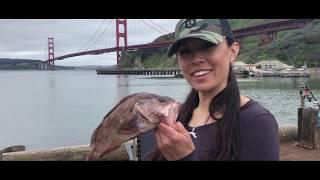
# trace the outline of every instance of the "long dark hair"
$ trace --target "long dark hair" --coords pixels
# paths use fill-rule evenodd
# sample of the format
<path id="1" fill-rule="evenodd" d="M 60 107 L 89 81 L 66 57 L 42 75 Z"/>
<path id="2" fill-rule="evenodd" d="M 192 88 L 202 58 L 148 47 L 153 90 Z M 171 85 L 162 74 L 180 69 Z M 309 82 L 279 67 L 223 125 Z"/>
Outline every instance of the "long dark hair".
<path id="1" fill-rule="evenodd" d="M 217 140 L 220 143 L 218 151 L 220 152 L 218 156 L 218 160 L 237 160 L 239 153 L 239 124 L 240 102 L 240 94 L 238 86 L 235 75 L 232 70 L 232 66 L 230 65 L 228 77 L 228 81 L 227 86 L 212 99 L 209 106 L 209 112 L 211 117 L 217 120 L 217 125 L 218 129 Z M 194 109 L 198 107 L 199 101 L 198 91 L 192 88 L 189 94 L 180 109 L 177 119 L 179 121 L 186 127 L 191 119 Z M 150 153 L 147 159 L 150 160 L 165 160 L 158 149 Z M 227 39 L 227 43 L 229 47 L 234 43 L 234 39 Z M 219 118 L 213 116 L 218 112 L 223 113 L 223 116 Z"/>

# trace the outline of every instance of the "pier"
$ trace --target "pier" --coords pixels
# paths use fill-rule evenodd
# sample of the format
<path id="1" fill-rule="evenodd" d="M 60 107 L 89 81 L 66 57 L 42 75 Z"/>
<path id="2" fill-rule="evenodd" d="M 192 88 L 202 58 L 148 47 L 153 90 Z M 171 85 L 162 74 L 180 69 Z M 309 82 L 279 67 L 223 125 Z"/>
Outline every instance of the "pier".
<path id="1" fill-rule="evenodd" d="M 110 69 L 106 68 L 104 69 L 98 69 L 96 70 L 98 75 L 118 74 L 129 75 L 171 75 L 175 76 L 181 73 L 181 70 L 179 69 L 139 69 L 121 68 L 116 68 Z"/>

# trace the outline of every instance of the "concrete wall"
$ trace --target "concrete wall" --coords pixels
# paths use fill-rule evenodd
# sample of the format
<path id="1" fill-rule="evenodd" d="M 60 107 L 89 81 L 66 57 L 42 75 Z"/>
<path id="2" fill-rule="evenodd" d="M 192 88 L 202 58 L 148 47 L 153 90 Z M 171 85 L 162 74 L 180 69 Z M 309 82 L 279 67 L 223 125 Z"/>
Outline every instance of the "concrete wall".
<path id="1" fill-rule="evenodd" d="M 279 139 L 280 141 L 284 141 L 294 139 L 296 139 L 298 135 L 298 129 L 297 127 L 293 127 L 290 126 L 286 127 L 280 127 L 279 130 Z"/>
<path id="2" fill-rule="evenodd" d="M 78 145 L 80 146 L 75 146 L 56 148 L 47 150 L 29 151 L 12 152 L 8 153 L 3 153 L 2 156 L 2 161 L 84 161 L 89 151 L 89 145 Z M 127 161 L 129 160 L 129 156 L 126 150 L 125 145 L 122 145 L 122 146 L 113 152 L 105 156 L 100 160 L 109 161 L 111 160 L 116 161 Z"/>
<path id="3" fill-rule="evenodd" d="M 56 148 L 47 150 L 31 151 L 25 151 L 5 153 L 2 154 L 2 161 L 84 161 L 86 156 L 89 151 L 89 145 L 78 145 L 80 146 L 75 146 Z M 124 143 L 121 147 L 107 155 L 100 160 L 105 161 L 127 161 L 133 158 L 128 157 L 132 155 L 128 151 L 128 143 Z M 279 127 L 279 142 L 297 138 L 297 127 Z M 0 161 L 1 159 L 1 153 L 0 155 Z"/>

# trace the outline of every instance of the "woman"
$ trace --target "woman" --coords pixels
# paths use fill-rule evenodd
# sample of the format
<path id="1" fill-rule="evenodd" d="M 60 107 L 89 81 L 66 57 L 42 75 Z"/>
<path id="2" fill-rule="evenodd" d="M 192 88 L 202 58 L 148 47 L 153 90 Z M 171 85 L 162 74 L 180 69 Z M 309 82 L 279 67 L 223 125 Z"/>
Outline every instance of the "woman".
<path id="1" fill-rule="evenodd" d="M 191 19 L 183 19 L 177 23 L 175 31 L 175 41 L 170 47 L 168 51 L 168 56 L 176 55 L 178 62 L 180 68 L 186 81 L 190 84 L 192 88 L 181 108 L 176 123 L 172 126 L 168 126 L 161 122 L 155 131 L 156 143 L 159 151 L 151 153 L 149 157 L 154 160 L 158 159 L 167 160 L 279 160 L 278 126 L 276 121 L 271 113 L 255 101 L 244 96 L 240 96 L 239 90 L 235 75 L 232 70 L 232 64 L 236 59 L 240 48 L 238 43 L 234 41 L 233 35 L 227 20 Z"/>

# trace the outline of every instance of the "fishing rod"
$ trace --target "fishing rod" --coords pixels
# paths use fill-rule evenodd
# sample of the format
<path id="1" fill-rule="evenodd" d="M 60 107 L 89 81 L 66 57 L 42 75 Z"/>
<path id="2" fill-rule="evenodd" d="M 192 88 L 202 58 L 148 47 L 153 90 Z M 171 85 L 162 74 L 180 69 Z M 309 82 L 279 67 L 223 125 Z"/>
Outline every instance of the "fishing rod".
<path id="1" fill-rule="evenodd" d="M 308 88 L 311 95 L 313 99 L 317 102 L 318 102 L 316 98 L 314 96 L 311 90 L 307 84 L 306 85 L 307 89 Z M 319 107 L 320 109 L 320 104 L 318 103 L 317 103 Z"/>
<path id="2" fill-rule="evenodd" d="M 315 101 L 319 108 L 320 110 L 320 104 L 319 103 L 313 94 L 310 88 L 306 83 L 305 85 L 305 89 L 303 90 L 308 90 L 308 91 L 312 97 Z M 310 102 L 311 102 L 311 99 L 308 98 Z"/>

